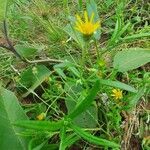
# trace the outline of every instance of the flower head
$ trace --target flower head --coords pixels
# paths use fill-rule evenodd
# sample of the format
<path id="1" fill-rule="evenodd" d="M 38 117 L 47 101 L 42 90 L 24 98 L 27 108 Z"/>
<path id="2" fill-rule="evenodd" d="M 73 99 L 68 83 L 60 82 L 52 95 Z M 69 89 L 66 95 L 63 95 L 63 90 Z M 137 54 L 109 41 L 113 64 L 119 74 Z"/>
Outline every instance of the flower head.
<path id="1" fill-rule="evenodd" d="M 40 114 L 36 117 L 38 120 L 43 120 L 46 116 L 46 114 L 44 113 L 42 113 Z"/>
<path id="2" fill-rule="evenodd" d="M 100 26 L 100 22 L 99 21 L 95 22 L 94 21 L 94 14 L 93 12 L 90 18 L 89 17 L 87 13 L 87 11 L 85 11 L 84 14 L 84 22 L 79 15 L 76 15 L 76 20 L 77 18 L 75 29 L 82 33 L 83 35 L 88 36 L 92 35 Z"/>
<path id="3" fill-rule="evenodd" d="M 113 89 L 112 92 L 111 96 L 113 96 L 116 100 L 121 99 L 123 98 L 122 91 L 119 89 Z"/>

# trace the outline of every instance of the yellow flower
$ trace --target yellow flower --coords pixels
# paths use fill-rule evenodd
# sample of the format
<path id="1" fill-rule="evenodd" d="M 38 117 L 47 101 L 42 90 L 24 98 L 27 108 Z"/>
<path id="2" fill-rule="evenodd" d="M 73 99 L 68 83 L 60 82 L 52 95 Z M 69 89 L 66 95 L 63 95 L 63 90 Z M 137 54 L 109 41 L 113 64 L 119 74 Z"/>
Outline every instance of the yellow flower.
<path id="1" fill-rule="evenodd" d="M 79 15 L 76 15 L 77 22 L 76 23 L 75 29 L 82 33 L 84 35 L 89 36 L 93 34 L 100 26 L 100 22 L 98 21 L 94 23 L 93 21 L 94 19 L 94 14 L 93 12 L 90 18 L 89 18 L 86 10 L 84 13 L 84 16 L 85 20 L 83 21 Z"/>
<path id="2" fill-rule="evenodd" d="M 119 89 L 113 89 L 112 92 L 113 94 L 110 95 L 113 96 L 116 100 L 121 99 L 123 98 L 122 91 Z"/>
<path id="3" fill-rule="evenodd" d="M 36 117 L 38 120 L 43 120 L 46 116 L 46 114 L 44 113 L 42 113 L 40 114 Z"/>

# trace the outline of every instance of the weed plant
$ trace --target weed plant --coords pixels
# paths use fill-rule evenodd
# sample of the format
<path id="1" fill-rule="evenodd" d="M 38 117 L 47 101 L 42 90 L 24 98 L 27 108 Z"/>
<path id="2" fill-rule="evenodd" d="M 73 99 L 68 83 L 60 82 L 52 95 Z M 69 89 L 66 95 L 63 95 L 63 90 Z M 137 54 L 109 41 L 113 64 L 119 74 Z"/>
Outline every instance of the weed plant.
<path id="1" fill-rule="evenodd" d="M 75 149 L 80 150 L 107 150 L 111 149 L 116 150 L 122 149 L 129 150 L 146 150 L 150 149 L 149 128 L 150 70 L 150 28 L 149 23 L 150 13 L 150 4 L 141 0 L 99 0 L 88 0 L 84 1 L 80 0 L 75 1 L 71 0 L 17 0 L 13 1 L 9 0 L 1 0 L 0 9 L 0 23 L 1 27 L 0 42 L 0 125 L 0 149 L 3 150 L 59 150 Z"/>

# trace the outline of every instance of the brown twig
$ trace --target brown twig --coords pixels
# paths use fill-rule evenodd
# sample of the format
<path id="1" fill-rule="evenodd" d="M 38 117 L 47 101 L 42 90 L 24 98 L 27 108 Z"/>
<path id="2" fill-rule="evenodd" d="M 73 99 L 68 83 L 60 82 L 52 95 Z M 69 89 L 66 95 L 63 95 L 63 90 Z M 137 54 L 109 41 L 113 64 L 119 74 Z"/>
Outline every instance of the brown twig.
<path id="1" fill-rule="evenodd" d="M 7 41 L 8 47 L 7 46 L 3 46 L 3 48 L 7 48 L 5 49 L 9 50 L 14 53 L 17 57 L 21 59 L 21 60 L 26 62 L 26 60 L 21 57 L 19 53 L 18 54 L 14 47 L 10 40 L 9 41 L 8 33 L 6 20 L 4 20 L 3 23 L 4 33 L 6 41 Z"/>

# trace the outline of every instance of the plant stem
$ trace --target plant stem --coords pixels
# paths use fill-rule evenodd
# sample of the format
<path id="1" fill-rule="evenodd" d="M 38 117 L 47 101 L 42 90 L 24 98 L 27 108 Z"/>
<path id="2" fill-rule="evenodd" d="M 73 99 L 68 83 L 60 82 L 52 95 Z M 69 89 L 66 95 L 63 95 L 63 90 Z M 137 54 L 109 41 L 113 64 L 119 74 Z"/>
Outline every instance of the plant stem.
<path id="1" fill-rule="evenodd" d="M 97 54 L 97 58 L 99 61 L 100 57 L 100 54 L 98 48 L 97 41 L 95 39 L 95 45 Z"/>
<path id="2" fill-rule="evenodd" d="M 87 45 L 86 43 L 84 47 L 82 47 L 82 67 L 84 68 L 85 67 L 86 57 Z"/>

